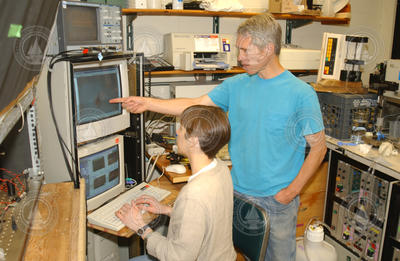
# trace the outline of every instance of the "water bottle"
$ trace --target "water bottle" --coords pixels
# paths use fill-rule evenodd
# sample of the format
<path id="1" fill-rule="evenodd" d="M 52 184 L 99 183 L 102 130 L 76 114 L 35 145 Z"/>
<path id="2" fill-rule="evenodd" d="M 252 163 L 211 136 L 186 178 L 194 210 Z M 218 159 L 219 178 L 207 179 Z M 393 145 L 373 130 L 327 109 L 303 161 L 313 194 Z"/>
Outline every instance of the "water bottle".
<path id="1" fill-rule="evenodd" d="M 330 244 L 324 240 L 324 231 L 322 225 L 317 224 L 315 225 L 310 225 L 307 227 L 305 235 L 302 240 L 297 240 L 296 261 L 322 261 L 320 260 L 329 261 L 337 261 L 337 254 L 335 248 Z"/>
<path id="2" fill-rule="evenodd" d="M 183 0 L 173 0 L 172 3 L 172 8 L 174 9 L 178 9 L 182 10 L 183 8 Z"/>

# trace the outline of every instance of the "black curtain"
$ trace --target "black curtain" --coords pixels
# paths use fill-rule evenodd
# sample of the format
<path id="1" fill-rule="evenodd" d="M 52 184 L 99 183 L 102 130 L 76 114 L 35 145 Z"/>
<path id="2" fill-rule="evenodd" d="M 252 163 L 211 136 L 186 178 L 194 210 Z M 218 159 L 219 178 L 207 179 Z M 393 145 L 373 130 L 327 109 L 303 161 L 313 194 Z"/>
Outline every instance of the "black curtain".
<path id="1" fill-rule="evenodd" d="M 0 75 L 0 112 L 4 110 L 18 95 L 32 78 L 40 73 L 40 65 L 47 42 L 50 30 L 54 20 L 59 0 L 13 0 L 11 1 L 1 1 L 0 16 L 0 46 L 1 50 Z M 20 35 L 17 34 L 20 30 Z"/>
<path id="2" fill-rule="evenodd" d="M 396 20 L 395 24 L 394 35 L 392 51 L 392 59 L 400 59 L 400 0 L 398 0 L 397 3 Z"/>

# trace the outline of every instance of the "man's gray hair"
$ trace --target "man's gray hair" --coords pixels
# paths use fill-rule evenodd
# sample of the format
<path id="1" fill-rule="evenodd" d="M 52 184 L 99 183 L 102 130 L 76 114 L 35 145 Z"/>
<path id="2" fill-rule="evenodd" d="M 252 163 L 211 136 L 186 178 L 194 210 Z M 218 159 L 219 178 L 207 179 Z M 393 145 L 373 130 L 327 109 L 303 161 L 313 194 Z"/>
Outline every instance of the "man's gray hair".
<path id="1" fill-rule="evenodd" d="M 281 46 L 281 42 L 282 32 L 281 27 L 277 21 L 273 17 L 270 13 L 262 13 L 264 14 L 257 15 L 250 18 L 245 21 L 239 26 L 237 30 L 237 34 L 243 36 L 250 36 L 253 44 L 262 49 L 266 47 L 271 42 L 274 46 L 275 54 L 278 55 L 280 54 Z"/>

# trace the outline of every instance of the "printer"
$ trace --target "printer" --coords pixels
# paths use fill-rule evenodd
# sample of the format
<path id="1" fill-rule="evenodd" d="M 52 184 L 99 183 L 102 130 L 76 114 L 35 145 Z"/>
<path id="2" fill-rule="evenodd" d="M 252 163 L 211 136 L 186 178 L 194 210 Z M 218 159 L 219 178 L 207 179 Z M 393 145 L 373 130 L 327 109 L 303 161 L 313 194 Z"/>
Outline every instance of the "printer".
<path id="1" fill-rule="evenodd" d="M 282 47 L 279 57 L 279 61 L 283 67 L 289 70 L 318 70 L 320 64 L 321 54 L 321 50 L 308 49 L 289 47 L 290 48 Z"/>
<path id="2" fill-rule="evenodd" d="M 202 69 L 207 70 L 228 69 L 234 66 L 237 66 L 237 57 L 235 45 L 236 40 L 234 36 L 229 34 L 212 34 L 190 33 L 169 33 L 164 36 L 164 59 L 171 64 L 177 69 L 186 71 Z"/>

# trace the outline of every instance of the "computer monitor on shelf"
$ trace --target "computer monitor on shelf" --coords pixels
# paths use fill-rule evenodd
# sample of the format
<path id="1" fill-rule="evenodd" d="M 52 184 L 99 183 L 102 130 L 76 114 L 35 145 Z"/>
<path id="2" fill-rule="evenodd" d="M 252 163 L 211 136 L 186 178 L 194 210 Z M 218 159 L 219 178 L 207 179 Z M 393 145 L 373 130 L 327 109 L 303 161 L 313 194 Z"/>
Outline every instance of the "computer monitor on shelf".
<path id="1" fill-rule="evenodd" d="M 51 48 L 55 55 L 56 53 L 73 50 L 79 50 L 85 48 L 92 48 L 110 51 L 122 51 L 122 41 L 121 12 L 120 7 L 116 6 L 85 2 L 81 1 L 60 1 L 58 8 L 56 21 L 52 38 L 54 41 Z"/>
<path id="2" fill-rule="evenodd" d="M 121 104 L 110 104 L 109 100 L 113 98 L 129 96 L 129 90 L 127 74 L 127 68 L 126 61 L 112 61 L 103 63 L 81 64 L 72 66 L 73 84 L 73 92 L 75 104 L 77 141 L 78 143 L 98 138 L 120 131 L 129 127 L 129 113 L 122 108 Z"/>
<path id="3" fill-rule="evenodd" d="M 110 199 L 118 195 L 124 191 L 125 177 L 124 164 L 124 143 L 122 135 L 115 135 L 78 147 L 78 157 L 80 174 L 85 180 L 85 186 L 87 205 L 87 210 L 95 209 Z"/>

